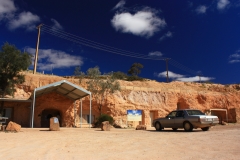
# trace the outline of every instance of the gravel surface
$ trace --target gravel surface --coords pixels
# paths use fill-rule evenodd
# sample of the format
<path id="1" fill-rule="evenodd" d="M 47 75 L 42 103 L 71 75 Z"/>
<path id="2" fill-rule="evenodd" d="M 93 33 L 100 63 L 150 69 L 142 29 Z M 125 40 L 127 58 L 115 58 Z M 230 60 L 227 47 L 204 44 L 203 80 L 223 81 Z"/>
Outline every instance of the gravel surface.
<path id="1" fill-rule="evenodd" d="M 193 130 L 193 132 L 186 132 L 181 129 L 177 131 L 172 131 L 171 129 L 158 132 L 153 128 L 149 128 L 145 131 L 141 130 L 127 129 L 118 129 L 112 128 L 111 131 L 100 131 L 100 129 L 92 128 L 63 128 L 59 131 L 49 131 L 45 128 L 36 128 L 32 129 L 28 128 L 22 128 L 20 132 L 16 133 L 10 132 L 0 132 L 0 159 L 20 159 L 24 160 L 29 159 L 33 160 L 36 159 L 86 159 L 97 159 L 101 160 L 110 159 L 123 160 L 127 159 L 131 160 L 135 159 L 139 160 L 146 159 L 175 159 L 179 160 L 184 159 L 192 159 L 196 160 L 201 159 L 235 160 L 240 159 L 240 124 L 229 124 L 231 125 L 221 126 L 222 125 L 215 126 L 208 131 L 204 132 L 201 129 Z"/>

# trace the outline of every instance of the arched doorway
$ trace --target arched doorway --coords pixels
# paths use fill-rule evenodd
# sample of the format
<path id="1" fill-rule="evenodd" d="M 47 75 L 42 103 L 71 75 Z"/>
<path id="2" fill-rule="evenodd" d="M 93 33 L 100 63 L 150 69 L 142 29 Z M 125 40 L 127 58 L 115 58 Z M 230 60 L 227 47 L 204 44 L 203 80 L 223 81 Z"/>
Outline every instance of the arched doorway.
<path id="1" fill-rule="evenodd" d="M 61 115 L 59 110 L 55 109 L 45 109 L 42 111 L 41 118 L 41 127 L 45 128 L 49 128 L 50 126 L 50 118 L 53 117 L 57 117 L 59 120 L 59 124 L 61 127 Z"/>
<path id="2" fill-rule="evenodd" d="M 177 110 L 184 109 L 189 109 L 189 105 L 183 100 L 177 103 Z"/>

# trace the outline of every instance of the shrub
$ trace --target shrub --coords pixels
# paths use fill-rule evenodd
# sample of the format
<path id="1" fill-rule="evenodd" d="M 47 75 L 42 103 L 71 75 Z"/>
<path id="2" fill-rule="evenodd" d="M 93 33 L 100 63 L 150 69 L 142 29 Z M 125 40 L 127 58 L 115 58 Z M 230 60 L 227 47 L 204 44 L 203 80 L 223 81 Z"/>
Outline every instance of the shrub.
<path id="1" fill-rule="evenodd" d="M 105 114 L 103 114 L 98 117 L 96 122 L 95 123 L 95 127 L 99 127 L 100 126 L 102 122 L 106 121 L 110 121 L 109 122 L 112 126 L 114 124 L 114 120 L 112 116 Z"/>
<path id="2" fill-rule="evenodd" d="M 144 78 L 136 76 L 128 76 L 127 79 L 127 81 L 144 81 Z"/>
<path id="3" fill-rule="evenodd" d="M 114 72 L 113 75 L 114 78 L 122 80 L 126 79 L 128 77 L 125 73 L 118 71 L 119 72 Z"/>

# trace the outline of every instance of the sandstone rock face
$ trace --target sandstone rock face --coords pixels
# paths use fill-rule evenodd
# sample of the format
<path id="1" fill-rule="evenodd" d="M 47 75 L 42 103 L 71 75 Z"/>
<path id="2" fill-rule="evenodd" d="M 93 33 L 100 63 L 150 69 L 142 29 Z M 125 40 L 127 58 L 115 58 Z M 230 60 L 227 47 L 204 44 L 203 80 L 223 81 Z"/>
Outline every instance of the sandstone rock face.
<path id="1" fill-rule="evenodd" d="M 109 121 L 105 121 L 103 122 L 102 122 L 101 126 L 101 130 L 104 131 L 110 131 L 111 125 L 110 126 Z"/>
<path id="2" fill-rule="evenodd" d="M 118 91 L 111 95 L 108 95 L 106 104 L 102 107 L 102 113 L 108 114 L 114 117 L 115 123 L 120 126 L 129 126 L 130 122 L 127 122 L 127 118 L 126 114 L 127 110 L 142 110 L 142 122 L 131 122 L 133 127 L 143 123 L 146 127 L 151 126 L 151 121 L 158 117 L 163 117 L 171 111 L 177 109 L 198 109 L 204 112 L 208 112 L 212 109 L 225 109 L 226 111 L 221 110 L 212 112 L 212 114 L 216 114 L 223 122 L 240 122 L 240 85 L 238 84 L 229 85 L 183 82 L 177 82 L 165 83 L 153 81 L 135 81 L 131 82 L 127 81 L 119 81 L 121 86 L 121 91 Z M 43 111 L 47 109 L 53 109 L 58 110 L 61 116 L 62 126 L 68 126 L 79 125 L 81 117 L 80 116 L 80 100 L 76 101 L 76 107 L 74 107 L 74 102 L 64 96 L 53 93 L 49 93 L 48 95 L 39 96 L 36 101 L 35 115 L 39 115 L 34 117 L 34 126 L 41 127 L 41 122 L 44 118 L 42 115 Z M 24 98 L 26 99 L 30 97 L 34 88 L 40 87 L 45 85 L 65 79 L 86 89 L 86 79 L 80 84 L 78 80 L 73 78 L 66 78 L 55 76 L 26 74 L 26 80 L 24 84 L 17 86 L 17 90 L 15 93 L 15 98 Z M 82 121 L 87 123 L 88 115 L 89 117 L 90 107 L 89 97 L 84 97 L 82 102 L 83 106 L 82 111 Z M 24 107 L 14 107 L 14 112 L 19 111 L 13 115 L 20 115 L 28 120 L 29 119 L 30 109 L 29 107 L 25 107 L 24 111 L 28 114 L 24 115 L 20 112 Z M 95 100 L 92 98 L 92 107 L 91 112 L 94 117 L 91 119 L 97 118 L 99 114 L 98 107 Z M 18 123 L 27 125 L 28 121 L 21 122 L 22 118 L 18 118 Z M 23 105 L 19 103 L 18 105 Z"/>
<path id="3" fill-rule="evenodd" d="M 14 131 L 19 132 L 21 129 L 21 125 L 18 124 L 11 121 L 10 121 L 7 126 L 6 131 Z"/>
<path id="4" fill-rule="evenodd" d="M 52 131 L 60 131 L 59 121 L 57 117 L 54 117 L 50 118 L 50 126 L 49 130 Z"/>

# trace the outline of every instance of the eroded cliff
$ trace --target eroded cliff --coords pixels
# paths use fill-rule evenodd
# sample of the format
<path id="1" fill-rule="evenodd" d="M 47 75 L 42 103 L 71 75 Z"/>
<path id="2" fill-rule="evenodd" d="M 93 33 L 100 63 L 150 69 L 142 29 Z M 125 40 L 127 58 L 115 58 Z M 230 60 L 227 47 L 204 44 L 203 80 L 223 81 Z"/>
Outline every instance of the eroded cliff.
<path id="1" fill-rule="evenodd" d="M 220 116 L 224 121 L 227 118 L 229 122 L 235 122 L 240 120 L 240 85 L 235 84 L 233 85 L 209 84 L 204 83 L 182 82 L 177 82 L 165 83 L 153 81 L 145 81 L 141 82 L 137 81 L 130 82 L 126 81 L 119 81 L 121 85 L 121 91 L 118 91 L 112 95 L 109 94 L 107 104 L 103 108 L 103 112 L 112 115 L 118 124 L 126 124 L 126 110 L 135 109 L 143 110 L 143 124 L 150 125 L 152 117 L 153 118 L 164 116 L 170 111 L 176 109 L 194 108 L 202 110 L 203 112 L 207 112 L 211 109 L 226 109 L 227 113 L 219 111 L 213 111 Z M 65 79 L 86 89 L 86 83 L 82 82 L 80 86 L 78 79 L 60 77 L 51 75 L 38 75 L 26 74 L 26 80 L 24 84 L 18 86 L 14 96 L 19 99 L 29 98 L 34 88 L 40 87 L 45 85 Z M 88 97 L 83 99 L 83 109 L 87 110 Z M 93 113 L 97 114 L 98 110 L 95 102 L 93 98 Z M 76 105 L 80 105 L 78 101 Z"/>

